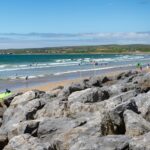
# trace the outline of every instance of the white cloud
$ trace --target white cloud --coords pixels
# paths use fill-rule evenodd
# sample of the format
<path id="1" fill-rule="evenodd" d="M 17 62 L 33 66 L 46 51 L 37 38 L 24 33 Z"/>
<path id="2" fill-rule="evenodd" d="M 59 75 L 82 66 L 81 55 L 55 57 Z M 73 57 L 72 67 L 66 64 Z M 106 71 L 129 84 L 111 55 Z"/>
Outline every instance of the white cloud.
<path id="1" fill-rule="evenodd" d="M 84 45 L 92 45 L 111 44 L 150 44 L 150 32 L 117 32 L 115 33 L 111 32 L 107 32 L 105 33 L 85 33 L 71 34 L 67 34 L 47 33 L 30 33 L 26 34 L 8 33 L 1 33 L 0 36 L 0 49 L 7 48 L 16 48 L 43 47 L 62 46 Z"/>

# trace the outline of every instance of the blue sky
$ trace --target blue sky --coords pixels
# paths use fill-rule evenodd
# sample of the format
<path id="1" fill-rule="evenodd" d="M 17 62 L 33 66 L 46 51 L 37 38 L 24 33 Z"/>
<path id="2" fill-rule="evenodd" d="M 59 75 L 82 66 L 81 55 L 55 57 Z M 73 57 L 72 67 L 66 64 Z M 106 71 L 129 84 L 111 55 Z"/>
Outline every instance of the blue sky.
<path id="1" fill-rule="evenodd" d="M 0 0 L 0 48 L 40 47 L 58 46 L 75 45 L 88 45 L 111 44 L 126 44 L 137 43 L 150 44 L 150 0 Z"/>

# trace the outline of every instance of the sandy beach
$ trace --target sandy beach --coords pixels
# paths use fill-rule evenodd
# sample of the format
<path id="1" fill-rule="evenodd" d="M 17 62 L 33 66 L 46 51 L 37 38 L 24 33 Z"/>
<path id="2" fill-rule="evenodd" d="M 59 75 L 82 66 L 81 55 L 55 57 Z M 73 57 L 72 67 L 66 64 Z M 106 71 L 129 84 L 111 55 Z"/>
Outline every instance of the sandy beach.
<path id="1" fill-rule="evenodd" d="M 70 80 L 66 80 L 55 82 L 51 82 L 43 85 L 39 85 L 31 87 L 26 88 L 22 88 L 16 91 L 19 92 L 23 92 L 32 90 L 37 89 L 35 90 L 47 91 L 47 92 L 52 90 L 58 87 L 59 86 L 66 86 L 71 84 L 72 83 L 79 82 L 83 79 L 85 78 L 77 78 L 75 79 Z M 121 73 L 123 72 L 121 71 L 113 71 L 111 72 L 102 74 L 101 76 L 107 76 L 109 77 L 116 76 Z M 144 73 L 145 72 L 150 72 L 150 69 L 144 68 L 142 72 Z M 137 70 L 137 71 L 141 72 L 138 70 Z M 128 71 L 130 70 L 125 70 Z M 135 68 L 134 70 L 136 70 Z"/>
<path id="2" fill-rule="evenodd" d="M 74 79 L 72 80 L 65 80 L 57 82 L 52 82 L 42 85 L 30 87 L 28 88 L 23 88 L 16 91 L 18 92 L 22 92 L 29 91 L 34 89 L 44 91 L 50 91 L 55 88 L 59 86 L 65 86 L 71 84 L 73 82 L 77 82 L 81 80 L 82 79 Z"/>

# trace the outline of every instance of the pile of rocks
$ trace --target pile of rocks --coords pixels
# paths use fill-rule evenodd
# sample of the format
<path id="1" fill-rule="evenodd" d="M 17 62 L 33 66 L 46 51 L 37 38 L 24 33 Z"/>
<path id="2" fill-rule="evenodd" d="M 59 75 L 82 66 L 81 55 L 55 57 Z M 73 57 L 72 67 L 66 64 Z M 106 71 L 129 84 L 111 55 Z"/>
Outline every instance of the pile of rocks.
<path id="1" fill-rule="evenodd" d="M 0 149 L 9 150 L 150 150 L 150 77 L 150 73 L 141 73 L 128 71 L 130 72 L 125 72 L 113 77 L 93 77 L 85 79 L 78 83 L 72 83 L 71 85 L 64 87 L 59 87 L 48 93 L 35 90 L 24 93 L 19 93 L 8 98 L 0 105 Z"/>

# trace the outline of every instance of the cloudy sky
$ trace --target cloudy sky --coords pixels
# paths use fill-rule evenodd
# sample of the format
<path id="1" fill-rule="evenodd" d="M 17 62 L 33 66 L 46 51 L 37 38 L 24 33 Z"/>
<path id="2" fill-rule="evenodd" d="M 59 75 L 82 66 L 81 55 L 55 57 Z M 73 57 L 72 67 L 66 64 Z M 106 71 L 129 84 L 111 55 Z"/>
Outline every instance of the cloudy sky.
<path id="1" fill-rule="evenodd" d="M 112 44 L 150 44 L 150 0 L 23 0 L 0 0 L 0 49 L 15 48 L 42 47 L 60 46 L 81 45 L 89 45 Z"/>

